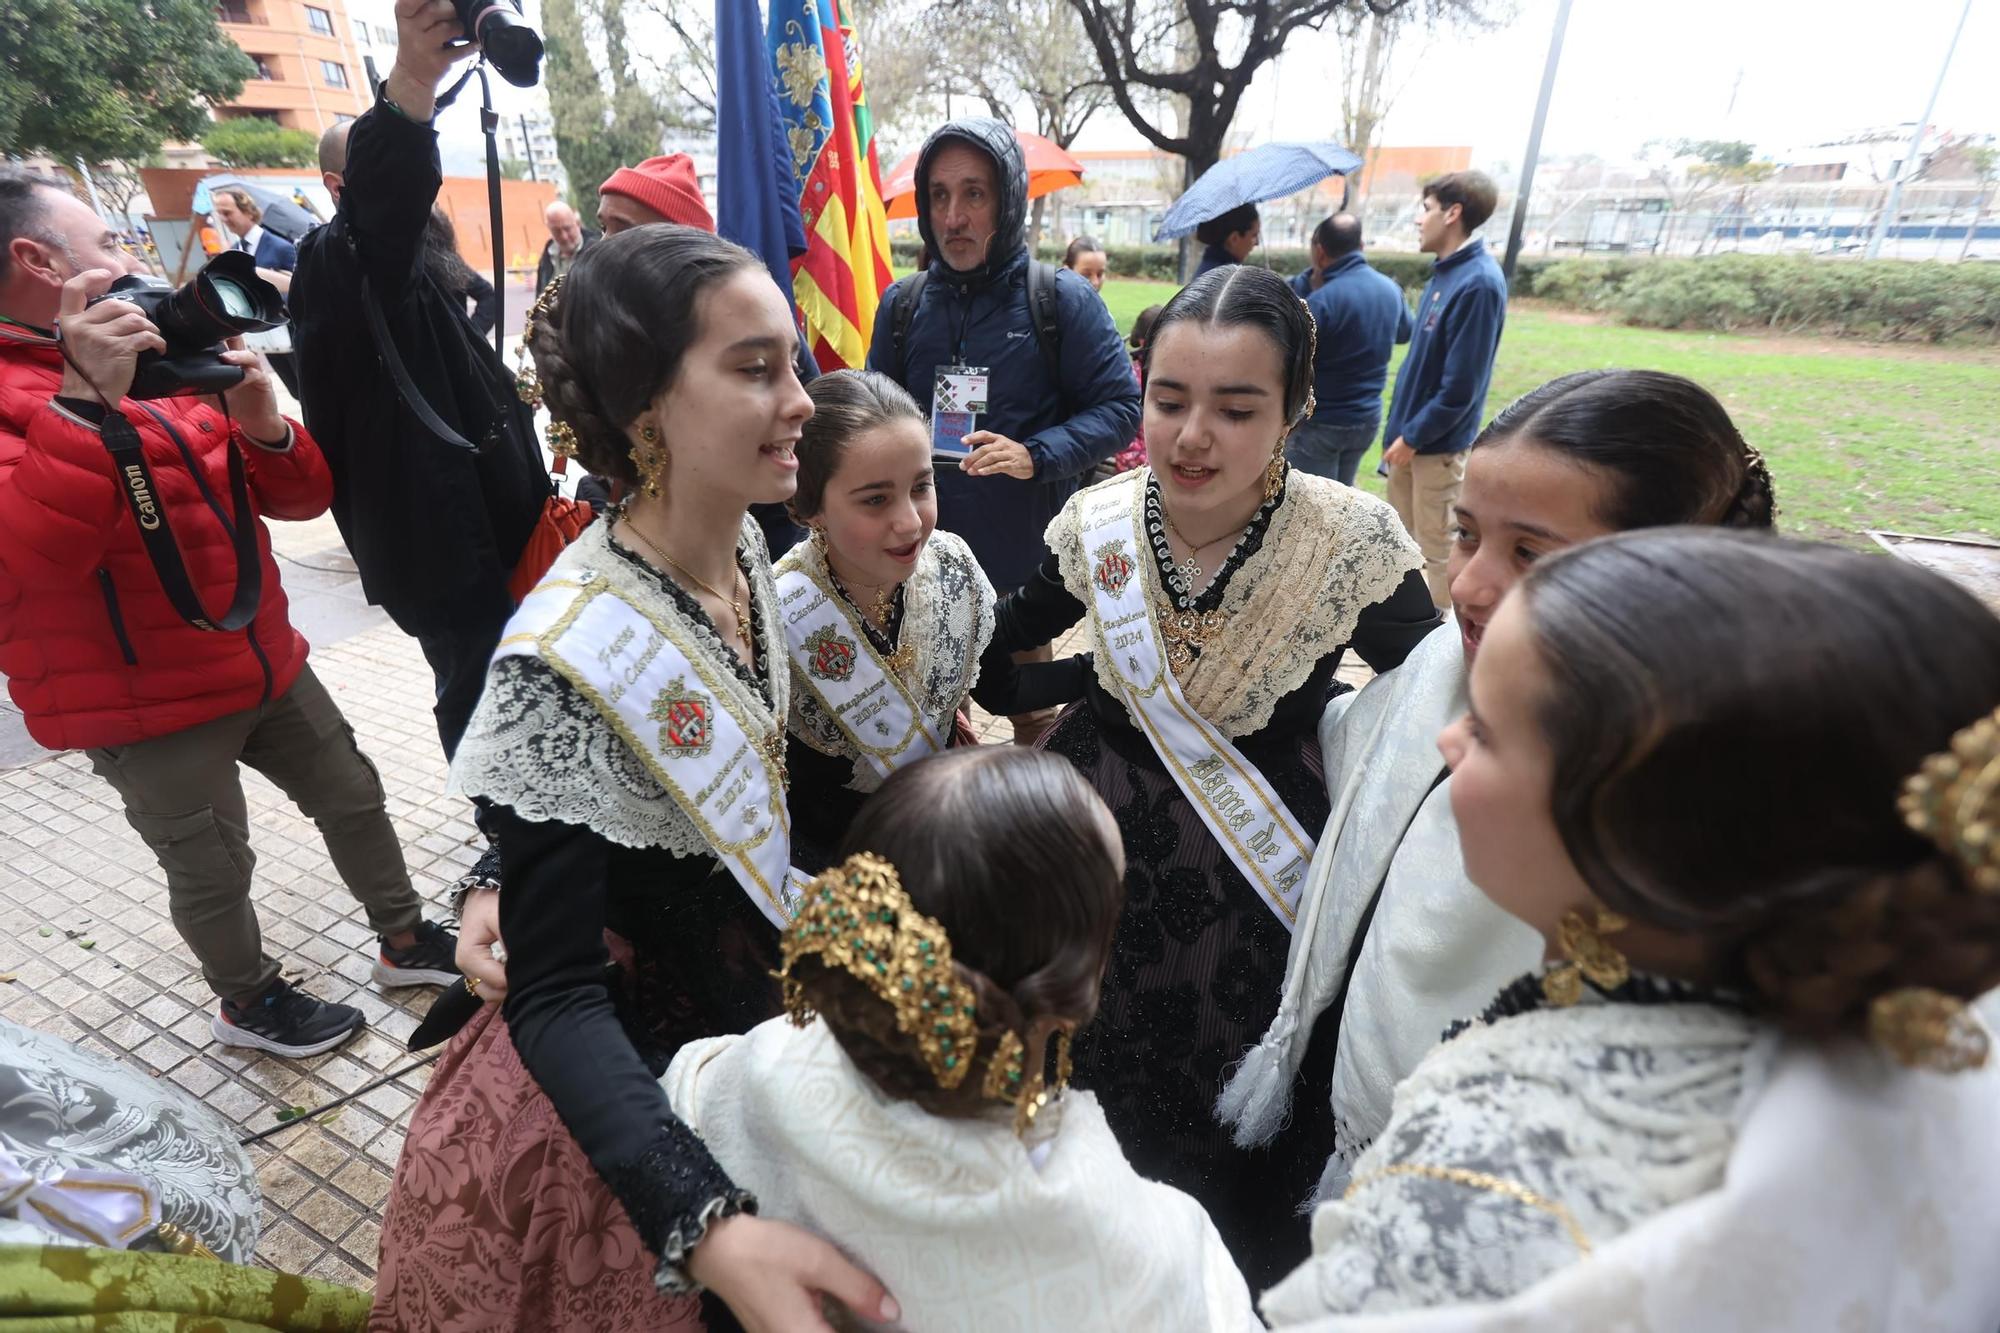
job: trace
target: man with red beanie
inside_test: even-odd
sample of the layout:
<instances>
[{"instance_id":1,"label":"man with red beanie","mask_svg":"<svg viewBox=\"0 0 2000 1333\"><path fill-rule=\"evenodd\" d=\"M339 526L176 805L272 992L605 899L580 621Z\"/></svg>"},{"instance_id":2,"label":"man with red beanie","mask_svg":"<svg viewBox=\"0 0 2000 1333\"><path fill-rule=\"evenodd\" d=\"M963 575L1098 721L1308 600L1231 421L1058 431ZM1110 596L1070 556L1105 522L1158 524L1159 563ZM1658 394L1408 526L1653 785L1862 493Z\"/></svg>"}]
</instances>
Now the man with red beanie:
<instances>
[{"instance_id":1,"label":"man with red beanie","mask_svg":"<svg viewBox=\"0 0 2000 1333\"><path fill-rule=\"evenodd\" d=\"M687 154L669 154L648 159L637 166L617 169L600 187L598 222L606 237L638 226L663 223L687 226L713 233L718 229L705 201L694 162ZM804 536L781 503L751 506L752 513L763 529L774 560ZM604 510L611 502L610 487L601 478L589 477L579 483L577 495ZM819 371L802 336L795 355L795 369L802 383L817 378Z\"/></svg>"},{"instance_id":2,"label":"man with red beanie","mask_svg":"<svg viewBox=\"0 0 2000 1333\"><path fill-rule=\"evenodd\" d=\"M263 518L309 520L326 511L333 491L328 467L311 436L279 414L268 368L237 339L221 357L248 373L219 399L128 400L141 354L167 349L158 327L127 300L92 301L120 275L143 271L95 214L53 179L0 168L0 669L34 739L51 749L83 749L165 871L171 917L221 1003L210 1028L220 1043L300 1058L350 1039L365 1023L359 1009L321 1001L288 984L264 950L250 896L254 863L238 764L261 770L316 822L337 870L382 941L373 976L384 986L457 982L452 934L423 919L378 777L336 705L306 664L307 644L292 626ZM208 620L233 621L218 606L249 616L228 631ZM160 550L145 538L165 531Z\"/></svg>"},{"instance_id":3,"label":"man with red beanie","mask_svg":"<svg viewBox=\"0 0 2000 1333\"><path fill-rule=\"evenodd\" d=\"M601 186L597 222L607 237L636 226L663 222L694 227L714 234L717 227L705 202L693 160L684 153L652 157L635 167L620 167Z\"/></svg>"}]
</instances>

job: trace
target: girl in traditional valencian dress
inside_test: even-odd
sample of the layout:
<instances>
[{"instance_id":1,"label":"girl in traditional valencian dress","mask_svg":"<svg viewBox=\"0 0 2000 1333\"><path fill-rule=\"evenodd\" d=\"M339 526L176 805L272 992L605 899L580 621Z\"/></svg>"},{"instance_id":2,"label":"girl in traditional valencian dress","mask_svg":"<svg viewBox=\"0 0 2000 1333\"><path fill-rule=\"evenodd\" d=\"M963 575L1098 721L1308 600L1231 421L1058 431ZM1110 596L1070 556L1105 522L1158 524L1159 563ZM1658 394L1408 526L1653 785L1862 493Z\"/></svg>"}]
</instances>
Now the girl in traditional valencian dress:
<instances>
[{"instance_id":1,"label":"girl in traditional valencian dress","mask_svg":"<svg viewBox=\"0 0 2000 1333\"><path fill-rule=\"evenodd\" d=\"M905 1328L931 1333L1064 1329L1065 1333L1242 1333L1260 1329L1245 1283L1199 1204L1171 1187L1146 1180L1127 1163L1093 1095L1063 1087L1071 1035L1091 1019L1123 894L1120 840L1107 808L1066 761L1012 746L968 748L898 768L855 818L837 864L810 886L782 947L790 1021L775 1018L745 1035L689 1043L664 1078L676 1110L737 1181L756 1192L764 1216L803 1223L834 1241L897 1292Z\"/></svg>"},{"instance_id":2,"label":"girl in traditional valencian dress","mask_svg":"<svg viewBox=\"0 0 2000 1333\"><path fill-rule=\"evenodd\" d=\"M795 487L795 443L813 408L791 369L796 336L788 304L754 255L700 231L649 225L594 245L536 312L529 339L546 402L590 471L624 481L633 497L622 511L585 529L511 620L452 772L457 790L490 801L504 868L498 935L507 945L504 1006L486 1005L443 1053L414 1115L385 1216L374 1324L389 1329L564 1330L700 1327L694 1287L708 1285L754 1330L822 1328L817 1292L828 1290L854 1309L894 1317L878 1286L809 1234L752 1216L753 1201L673 1114L656 1079L676 1049L690 1039L746 1030L778 1011L778 942L792 903L783 762L790 679L767 552L748 505L787 500Z\"/></svg>"},{"instance_id":3,"label":"girl in traditional valencian dress","mask_svg":"<svg viewBox=\"0 0 2000 1333\"><path fill-rule=\"evenodd\" d=\"M794 864L813 871L826 864L865 797L898 767L972 739L958 712L969 692L991 714L1018 715L1072 701L1081 694L1086 666L1081 658L1019 666L992 642L994 592L963 539L935 529L937 511L930 438L922 413L901 385L877 372L837 371L807 386L816 408L796 447L800 470L791 512L812 536L776 563L777 593L793 669L788 768L791 774Z\"/></svg>"},{"instance_id":4,"label":"girl in traditional valencian dress","mask_svg":"<svg viewBox=\"0 0 2000 1333\"><path fill-rule=\"evenodd\" d=\"M1284 1271L1305 1248L1294 1210L1310 1195L1331 1138L1323 1097L1300 1105L1300 1149L1239 1151L1212 1110L1227 1067L1261 1036L1273 1015L1300 889L1328 811L1315 731L1342 654L1350 644L1378 671L1392 668L1440 621L1423 587L1418 550L1387 505L1360 491L1286 469L1285 435L1310 413L1314 322L1285 281L1261 269L1233 265L1195 280L1162 310L1148 348L1144 423L1150 463L1076 495L1047 530L1050 557L1032 581L999 608L997 636L1008 649L1048 642L1087 618L1096 671L1085 698L1049 733L1045 746L1075 763L1115 813L1125 845L1127 896L1097 1021L1077 1044L1077 1083L1094 1091L1137 1170L1193 1194L1208 1210L1254 1286ZM1331 1071L1308 1065L1307 1078L1324 1087Z\"/></svg>"},{"instance_id":5,"label":"girl in traditional valencian dress","mask_svg":"<svg viewBox=\"0 0 2000 1333\"><path fill-rule=\"evenodd\" d=\"M1273 1325L1315 1329L1653 1328L1716 1331L2000 1327L2000 1277L1991 1260L2000 1222L2000 1075L1971 1004L2000 979L2000 623L1965 590L1920 568L1875 555L1687 527L1603 538L1542 561L1487 620L1471 675L1469 712L1440 736L1467 873L1497 904L1546 939L1550 963L1501 990L1480 1017L1454 1026L1397 1089L1387 1126L1357 1162L1345 1195L1315 1212L1312 1260L1262 1299Z\"/></svg>"},{"instance_id":6,"label":"girl in traditional valencian dress","mask_svg":"<svg viewBox=\"0 0 2000 1333\"><path fill-rule=\"evenodd\" d=\"M1620 531L1683 523L1769 531L1776 509L1768 470L1713 395L1686 378L1643 370L1595 370L1560 376L1509 405L1474 441L1457 503L1449 568L1454 614L1395 670L1328 704L1319 732L1333 815L1321 837L1302 903L1277 1016L1261 1043L1232 1076L1221 1105L1245 1146L1277 1136L1295 1096L1324 1101L1327 1085L1294 1086L1309 1034L1337 1023L1332 1095L1336 1131L1321 1197L1338 1197L1353 1161L1386 1124L1392 1093L1451 1022L1477 1014L1501 986L1540 960L1543 944L1536 933L1495 906L1466 877L1450 806L1450 775L1436 749L1436 733L1465 710L1466 681L1482 635L1506 592L1540 559L1582 541Z\"/></svg>"}]
</instances>

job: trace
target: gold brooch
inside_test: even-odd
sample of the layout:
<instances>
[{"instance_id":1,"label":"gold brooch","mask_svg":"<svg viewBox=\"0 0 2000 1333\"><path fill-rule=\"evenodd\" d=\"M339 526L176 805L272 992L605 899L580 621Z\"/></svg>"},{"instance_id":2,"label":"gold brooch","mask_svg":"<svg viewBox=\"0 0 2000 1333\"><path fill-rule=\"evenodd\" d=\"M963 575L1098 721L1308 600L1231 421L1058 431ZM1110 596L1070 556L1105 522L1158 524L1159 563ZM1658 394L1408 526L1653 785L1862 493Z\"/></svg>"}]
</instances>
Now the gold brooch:
<instances>
[{"instance_id":1,"label":"gold brooch","mask_svg":"<svg viewBox=\"0 0 2000 1333\"><path fill-rule=\"evenodd\" d=\"M1984 1028L1959 999L1929 988L1909 987L1878 996L1869 1007L1869 1037L1905 1067L1952 1073L1983 1067L1988 1059L1990 1040Z\"/></svg>"},{"instance_id":2,"label":"gold brooch","mask_svg":"<svg viewBox=\"0 0 2000 1333\"><path fill-rule=\"evenodd\" d=\"M1161 605L1159 620L1168 665L1177 675L1192 666L1210 639L1226 625L1228 617L1219 610L1198 612Z\"/></svg>"},{"instance_id":3,"label":"gold brooch","mask_svg":"<svg viewBox=\"0 0 2000 1333\"><path fill-rule=\"evenodd\" d=\"M1592 923L1574 910L1566 912L1559 923L1557 944L1565 960L1549 969L1542 978L1542 988L1549 1005L1562 1008L1576 1003L1581 997L1584 978L1603 990L1613 989L1629 979L1629 963L1623 954L1601 937L1625 930L1629 923L1621 915L1599 908Z\"/></svg>"}]
</instances>

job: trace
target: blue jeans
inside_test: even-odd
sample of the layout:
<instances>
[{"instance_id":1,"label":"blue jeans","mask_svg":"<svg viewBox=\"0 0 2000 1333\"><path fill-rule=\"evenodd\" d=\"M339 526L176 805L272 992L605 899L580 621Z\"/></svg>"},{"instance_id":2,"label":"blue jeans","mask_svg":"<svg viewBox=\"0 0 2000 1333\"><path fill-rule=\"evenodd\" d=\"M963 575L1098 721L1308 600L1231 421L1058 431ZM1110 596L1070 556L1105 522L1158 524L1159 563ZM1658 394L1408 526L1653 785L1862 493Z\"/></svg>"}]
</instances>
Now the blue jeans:
<instances>
[{"instance_id":1,"label":"blue jeans","mask_svg":"<svg viewBox=\"0 0 2000 1333\"><path fill-rule=\"evenodd\" d=\"M1360 423L1348 424L1312 419L1296 427L1286 445L1286 457L1294 467L1350 486L1354 483L1360 461L1375 441L1379 422L1374 420Z\"/></svg>"}]
</instances>

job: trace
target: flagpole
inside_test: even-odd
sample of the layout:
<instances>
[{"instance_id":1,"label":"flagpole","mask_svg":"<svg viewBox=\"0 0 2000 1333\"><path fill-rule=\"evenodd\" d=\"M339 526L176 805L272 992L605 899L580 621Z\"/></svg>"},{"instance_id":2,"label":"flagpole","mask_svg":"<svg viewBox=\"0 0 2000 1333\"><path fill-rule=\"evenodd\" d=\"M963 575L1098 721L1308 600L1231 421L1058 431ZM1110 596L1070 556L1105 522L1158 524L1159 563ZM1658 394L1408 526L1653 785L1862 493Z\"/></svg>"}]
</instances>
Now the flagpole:
<instances>
[{"instance_id":1,"label":"flagpole","mask_svg":"<svg viewBox=\"0 0 2000 1333\"><path fill-rule=\"evenodd\" d=\"M1521 248L1533 178L1538 160L1543 132L1551 98L1572 0L1560 0L1552 33L1537 105L1528 142L1503 264L1503 276L1511 284Z\"/></svg>"},{"instance_id":2,"label":"flagpole","mask_svg":"<svg viewBox=\"0 0 2000 1333\"><path fill-rule=\"evenodd\" d=\"M1929 128L1936 102L1946 79L1958 43L1972 8L1972 0L1966 0L1931 93L1903 161L1899 164L1883 215L1871 236L1865 255L1871 260L1879 257L1887 228L1897 222L1905 180L1915 173L1918 155Z\"/></svg>"}]
</instances>

